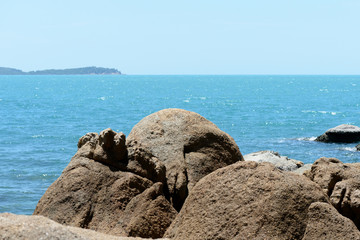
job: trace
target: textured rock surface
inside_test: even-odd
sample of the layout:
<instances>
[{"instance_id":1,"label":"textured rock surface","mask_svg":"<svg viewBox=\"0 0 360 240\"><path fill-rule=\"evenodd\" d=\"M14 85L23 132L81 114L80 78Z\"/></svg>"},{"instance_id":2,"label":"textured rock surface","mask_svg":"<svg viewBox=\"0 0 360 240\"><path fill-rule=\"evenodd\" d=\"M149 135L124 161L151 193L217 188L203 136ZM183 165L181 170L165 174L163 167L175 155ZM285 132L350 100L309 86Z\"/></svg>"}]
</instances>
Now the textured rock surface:
<instances>
[{"instance_id":1,"label":"textured rock surface","mask_svg":"<svg viewBox=\"0 0 360 240\"><path fill-rule=\"evenodd\" d=\"M152 187L146 190L141 194L133 198L129 203L126 208L124 213L125 217L124 221L127 222L126 231L129 236L149 237L154 238L162 237L163 234L171 223L174 218L177 214L174 208L168 202L163 195L162 188L162 183L155 183Z\"/></svg>"},{"instance_id":2,"label":"textured rock surface","mask_svg":"<svg viewBox=\"0 0 360 240\"><path fill-rule=\"evenodd\" d=\"M356 126L344 124L343 124L333 128L332 128L328 130L323 134L315 139L315 141L326 142L338 142L349 143L356 142L360 141L360 128Z\"/></svg>"},{"instance_id":3,"label":"textured rock surface","mask_svg":"<svg viewBox=\"0 0 360 240\"><path fill-rule=\"evenodd\" d=\"M351 219L359 229L360 227L360 171L359 164L345 164L335 158L320 158L314 162L310 171L305 173L305 175L318 184L329 197L332 204L341 214Z\"/></svg>"},{"instance_id":4,"label":"textured rock surface","mask_svg":"<svg viewBox=\"0 0 360 240\"><path fill-rule=\"evenodd\" d=\"M291 159L285 156L281 156L278 152L266 150L267 151L261 151L252 153L245 155L244 156L244 160L247 161L264 162L268 162L274 164L278 169L288 171L294 171L298 169L304 165L302 162L297 160Z\"/></svg>"},{"instance_id":5,"label":"textured rock surface","mask_svg":"<svg viewBox=\"0 0 360 240\"><path fill-rule=\"evenodd\" d=\"M304 174L306 172L311 170L312 164L304 164L303 166L291 172L293 172L299 174Z\"/></svg>"},{"instance_id":6,"label":"textured rock surface","mask_svg":"<svg viewBox=\"0 0 360 240\"><path fill-rule=\"evenodd\" d=\"M86 135L79 140L79 149L59 178L50 186L37 205L34 214L45 216L62 224L90 229L105 233L124 236L161 237L177 213L165 198L162 191L162 183L154 183L148 179L130 172L120 171L127 170L127 161L125 157L126 149L124 144L125 140L122 134L115 133L108 129L98 135L93 133ZM133 212L136 205L138 214Z\"/></svg>"},{"instance_id":7,"label":"textured rock surface","mask_svg":"<svg viewBox=\"0 0 360 240\"><path fill-rule=\"evenodd\" d=\"M165 237L177 239L301 239L305 231L307 219L307 210L311 203L319 201L324 203L329 200L318 185L303 176L289 172L280 171L271 164L246 161L236 163L218 170L201 179L191 191L180 212L167 231Z\"/></svg>"},{"instance_id":8,"label":"textured rock surface","mask_svg":"<svg viewBox=\"0 0 360 240\"><path fill-rule=\"evenodd\" d=\"M105 129L99 135L96 133L89 133L79 139L78 146L79 149L77 153L78 156L84 157L95 160L114 167L124 170L126 169L127 161L126 139L124 134L121 132L117 133L110 129Z\"/></svg>"},{"instance_id":9,"label":"textured rock surface","mask_svg":"<svg viewBox=\"0 0 360 240\"><path fill-rule=\"evenodd\" d=\"M356 150L359 151L360 151L360 145L359 143L356 147Z\"/></svg>"},{"instance_id":10,"label":"textured rock surface","mask_svg":"<svg viewBox=\"0 0 360 240\"><path fill-rule=\"evenodd\" d=\"M198 114L184 110L178 109L166 109L150 115L141 120L132 130L127 139L128 155L128 168L132 171L147 177L151 176L159 181L162 177L163 168L166 167L166 179L164 182L172 203L176 209L180 209L189 192L196 182L206 175L215 170L243 159L239 149L234 140L229 135L222 131L214 124ZM155 166L152 169L158 169L160 174L156 173L147 173L145 170L147 165Z\"/></svg>"},{"instance_id":11,"label":"textured rock surface","mask_svg":"<svg viewBox=\"0 0 360 240\"><path fill-rule=\"evenodd\" d=\"M334 240L343 239L352 240L356 240L360 239L360 233L354 224L351 220L339 214L337 210L329 204L325 203L316 202L311 204L308 210L308 222L304 236L302 240Z\"/></svg>"},{"instance_id":12,"label":"textured rock surface","mask_svg":"<svg viewBox=\"0 0 360 240\"><path fill-rule=\"evenodd\" d=\"M45 217L41 216L32 216L16 215L8 213L2 213L0 216L0 238L6 240L27 240L31 239L54 240L73 239L86 240L134 240L142 238L122 237L114 236L101 233L86 229L79 228L75 227L65 226L55 222Z\"/></svg>"}]
</instances>

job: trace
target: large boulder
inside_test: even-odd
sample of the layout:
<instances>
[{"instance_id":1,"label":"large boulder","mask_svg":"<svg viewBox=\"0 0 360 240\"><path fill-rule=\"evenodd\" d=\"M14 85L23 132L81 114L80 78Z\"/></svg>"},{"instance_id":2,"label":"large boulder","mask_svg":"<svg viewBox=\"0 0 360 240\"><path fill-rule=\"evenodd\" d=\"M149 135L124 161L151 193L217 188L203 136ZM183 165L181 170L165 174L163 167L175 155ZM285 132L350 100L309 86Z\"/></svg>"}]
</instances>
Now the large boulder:
<instances>
[{"instance_id":1,"label":"large boulder","mask_svg":"<svg viewBox=\"0 0 360 240\"><path fill-rule=\"evenodd\" d=\"M329 197L332 204L341 214L351 219L360 230L360 169L359 164L345 164L335 158L320 158L314 162L310 171L306 172L303 174L319 185Z\"/></svg>"},{"instance_id":2,"label":"large boulder","mask_svg":"<svg viewBox=\"0 0 360 240\"><path fill-rule=\"evenodd\" d=\"M34 215L42 215L62 224L95 230L101 232L121 236L136 236L157 238L161 237L177 213L163 193L163 185L160 181L155 183L149 179L132 172L127 168L127 153L125 145L125 136L120 133L116 133L108 128L99 134L92 133L86 135L79 140L78 151L58 179L50 186L37 204ZM156 173L156 170L149 167L148 171Z\"/></svg>"},{"instance_id":3,"label":"large boulder","mask_svg":"<svg viewBox=\"0 0 360 240\"><path fill-rule=\"evenodd\" d=\"M304 166L303 162L293 159L291 159L286 156L281 156L278 152L266 150L264 151L260 151L244 155L244 160L247 161L264 162L268 162L274 164L278 169L286 171L294 171L298 169L303 166Z\"/></svg>"},{"instance_id":4,"label":"large boulder","mask_svg":"<svg viewBox=\"0 0 360 240\"><path fill-rule=\"evenodd\" d=\"M222 131L213 123L196 113L178 109L165 109L147 116L134 126L127 139L128 159L128 167L131 171L140 173L145 170L147 165L156 166L155 169L161 169L165 165L166 171L165 188L171 202L176 209L180 210L183 203L189 192L200 179L215 170L243 159L239 149L233 138L226 133ZM144 172L143 176L152 175Z\"/></svg>"},{"instance_id":5,"label":"large boulder","mask_svg":"<svg viewBox=\"0 0 360 240\"><path fill-rule=\"evenodd\" d=\"M191 191L181 210L166 232L165 237L176 239L301 239L305 232L307 221L307 210L312 202L327 202L328 198L318 185L301 175L279 170L269 163L258 163L250 161L236 163L218 170L201 179Z\"/></svg>"},{"instance_id":6,"label":"large boulder","mask_svg":"<svg viewBox=\"0 0 360 240\"><path fill-rule=\"evenodd\" d=\"M360 233L359 231L351 220L343 216L333 207L329 204L325 203L317 202L311 204L308 210L308 221L303 239L301 240L334 240L343 239L352 240L356 240L360 239Z\"/></svg>"},{"instance_id":7,"label":"large boulder","mask_svg":"<svg viewBox=\"0 0 360 240\"><path fill-rule=\"evenodd\" d=\"M339 143L351 143L360 141L360 128L353 125L343 124L336 127L332 128L328 130L323 134L315 139L315 141L330 143L332 142Z\"/></svg>"},{"instance_id":8,"label":"large boulder","mask_svg":"<svg viewBox=\"0 0 360 240\"><path fill-rule=\"evenodd\" d=\"M68 226L64 226L45 217L41 216L32 216L18 215L7 213L0 213L0 233L1 239L12 240L27 240L31 239L54 240L72 239L85 240L135 240L140 238L125 237L121 237L109 235L101 233L91 230Z\"/></svg>"}]
</instances>

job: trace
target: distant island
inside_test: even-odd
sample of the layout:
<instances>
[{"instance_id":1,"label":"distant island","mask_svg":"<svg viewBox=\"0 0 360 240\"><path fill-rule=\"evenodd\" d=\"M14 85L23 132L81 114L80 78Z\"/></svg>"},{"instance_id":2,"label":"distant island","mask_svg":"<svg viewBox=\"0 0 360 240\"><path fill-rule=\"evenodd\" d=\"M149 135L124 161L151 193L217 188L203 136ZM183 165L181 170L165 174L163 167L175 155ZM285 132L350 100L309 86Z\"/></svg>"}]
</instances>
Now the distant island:
<instances>
[{"instance_id":1,"label":"distant island","mask_svg":"<svg viewBox=\"0 0 360 240\"><path fill-rule=\"evenodd\" d=\"M119 75L122 73L116 69L112 68L107 68L97 67L91 66L93 67L74 68L68 69L56 69L40 70L34 71L24 72L21 70L13 68L10 68L0 67L0 75Z\"/></svg>"}]
</instances>

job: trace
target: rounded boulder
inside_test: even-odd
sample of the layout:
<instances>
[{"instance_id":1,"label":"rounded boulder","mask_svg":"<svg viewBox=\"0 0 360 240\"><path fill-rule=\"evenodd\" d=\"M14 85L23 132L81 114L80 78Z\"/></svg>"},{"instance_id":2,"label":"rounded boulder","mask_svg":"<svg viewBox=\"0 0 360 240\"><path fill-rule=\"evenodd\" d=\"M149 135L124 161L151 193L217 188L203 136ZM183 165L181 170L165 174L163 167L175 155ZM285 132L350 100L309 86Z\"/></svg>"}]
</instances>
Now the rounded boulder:
<instances>
[{"instance_id":1,"label":"rounded boulder","mask_svg":"<svg viewBox=\"0 0 360 240\"><path fill-rule=\"evenodd\" d=\"M243 160L240 150L232 137L219 129L216 125L200 115L196 113L180 109L165 109L147 116L134 126L127 139L128 161L128 168L133 172L139 172L150 162L155 162L155 165L165 166L166 176L164 181L164 185L167 189L167 194L175 209L179 210L192 187L203 177L217 169L231 164Z\"/></svg>"},{"instance_id":2,"label":"rounded boulder","mask_svg":"<svg viewBox=\"0 0 360 240\"><path fill-rule=\"evenodd\" d=\"M269 163L258 163L250 161L236 163L218 170L201 179L192 190L185 202L183 207L166 232L164 236L173 239L301 239L304 235L307 223L307 211L312 202L328 202L327 197L318 185L303 176L289 172L279 170L273 165Z\"/></svg>"}]
</instances>

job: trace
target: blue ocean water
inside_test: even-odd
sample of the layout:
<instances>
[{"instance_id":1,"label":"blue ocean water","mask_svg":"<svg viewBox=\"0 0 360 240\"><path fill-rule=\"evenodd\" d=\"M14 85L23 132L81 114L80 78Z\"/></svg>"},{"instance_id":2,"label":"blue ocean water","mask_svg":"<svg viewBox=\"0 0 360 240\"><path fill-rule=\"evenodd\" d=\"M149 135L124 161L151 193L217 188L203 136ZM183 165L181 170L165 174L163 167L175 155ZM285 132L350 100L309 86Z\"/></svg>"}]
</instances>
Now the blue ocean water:
<instances>
[{"instance_id":1,"label":"blue ocean water","mask_svg":"<svg viewBox=\"0 0 360 240\"><path fill-rule=\"evenodd\" d=\"M0 76L0 212L10 212L18 214L31 214L40 198L52 182L56 180L77 150L77 142L80 137L88 132L98 132L109 127L116 131L121 131L128 135L134 125L144 117L159 110L167 108L181 108L199 113L216 124L219 128L228 133L236 140L243 154L264 150L274 150L281 154L310 164L321 156L338 158L344 162L360 162L360 152L355 151L355 144L325 144L312 141L314 137L335 126L345 123L360 126L360 76L167 76L138 76L116 75L108 76L94 75L92 76Z\"/></svg>"}]
</instances>

